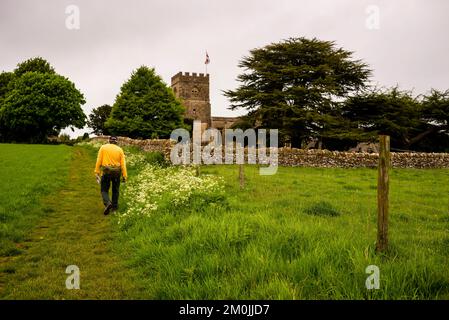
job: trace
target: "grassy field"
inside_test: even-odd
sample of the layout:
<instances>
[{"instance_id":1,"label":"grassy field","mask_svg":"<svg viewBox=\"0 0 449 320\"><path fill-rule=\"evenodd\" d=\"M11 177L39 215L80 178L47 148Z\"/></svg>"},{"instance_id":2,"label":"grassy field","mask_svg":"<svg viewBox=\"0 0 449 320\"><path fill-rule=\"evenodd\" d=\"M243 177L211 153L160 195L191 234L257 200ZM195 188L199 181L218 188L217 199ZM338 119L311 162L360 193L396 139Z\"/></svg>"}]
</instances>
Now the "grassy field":
<instances>
[{"instance_id":1,"label":"grassy field","mask_svg":"<svg viewBox=\"0 0 449 320\"><path fill-rule=\"evenodd\" d=\"M0 256L16 255L21 250L15 245L23 240L25 235L33 228L40 217L48 213L48 208L42 205L39 200L44 195L49 193L63 184L67 177L72 152L68 146L27 145L13 144L0 144L0 242Z\"/></svg>"},{"instance_id":2,"label":"grassy field","mask_svg":"<svg viewBox=\"0 0 449 320\"><path fill-rule=\"evenodd\" d=\"M161 299L449 299L449 257L448 210L449 172L445 170L426 170L404 169L392 170L391 177L390 251L382 256L375 254L376 227L376 169L280 168L275 176L260 176L256 166L245 166L246 184L243 190L239 189L238 166L201 166L201 175L224 176L226 198L219 203L192 202L177 209L155 211L150 217L142 217L122 227L117 244L126 255L130 267L138 269L146 297ZM365 270L368 265L377 265L380 269L380 290L366 290L365 283L367 276ZM139 171L131 171L131 176Z\"/></svg>"},{"instance_id":3,"label":"grassy field","mask_svg":"<svg viewBox=\"0 0 449 320\"><path fill-rule=\"evenodd\" d=\"M194 168L148 167L148 163L162 163L156 154L143 154L133 149L127 149L130 180L123 188L119 213L104 218L98 187L93 177L96 150L91 147L0 145L1 184L0 189L1 248L0 259L0 299L126 299L130 298L165 299L449 299L449 172L445 170L426 170L404 169L391 171L390 250L386 255L375 255L376 225L376 170L366 169L280 168L274 176L259 176L257 166L245 166L245 187L240 190L237 165L201 166L197 177ZM79 266L81 273L81 290L66 290L65 285L65 268L72 264ZM380 290L365 289L366 269L370 264L380 267Z\"/></svg>"},{"instance_id":4,"label":"grassy field","mask_svg":"<svg viewBox=\"0 0 449 320\"><path fill-rule=\"evenodd\" d=\"M91 150L77 147L21 145L1 145L0 150L8 152L8 190L1 194L2 198L0 203L8 204L1 213L2 221L2 230L12 230L2 234L2 247L11 248L6 252L11 255L0 257L0 299L114 299L139 298L139 288L135 286L132 271L124 266L121 258L113 252L111 244L116 235L109 219L102 214L103 208L98 188L93 175L95 153ZM80 271L80 290L67 290L65 282L67 277L66 268L70 265L76 265Z\"/></svg>"}]
</instances>

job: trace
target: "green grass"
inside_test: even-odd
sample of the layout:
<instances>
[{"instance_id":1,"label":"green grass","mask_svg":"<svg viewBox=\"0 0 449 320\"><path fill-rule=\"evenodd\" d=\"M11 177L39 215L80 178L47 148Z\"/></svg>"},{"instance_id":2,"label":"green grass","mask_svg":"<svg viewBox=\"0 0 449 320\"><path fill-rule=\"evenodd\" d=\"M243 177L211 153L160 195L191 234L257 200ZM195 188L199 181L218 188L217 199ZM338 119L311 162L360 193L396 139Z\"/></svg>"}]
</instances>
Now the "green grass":
<instances>
[{"instance_id":1,"label":"green grass","mask_svg":"<svg viewBox=\"0 0 449 320\"><path fill-rule=\"evenodd\" d=\"M56 188L62 186L67 177L71 154L71 147L63 146L32 145L16 144L0 144L0 256L17 255L20 251L16 244L22 242L25 236L36 223L39 217L46 215L52 210L39 202L42 196L49 193Z\"/></svg>"},{"instance_id":2,"label":"green grass","mask_svg":"<svg viewBox=\"0 0 449 320\"><path fill-rule=\"evenodd\" d=\"M95 149L77 147L0 144L0 220L0 298L15 299L117 299L130 298L177 299L449 299L449 293L449 172L445 170L394 169L391 173L390 214L390 250L384 255L375 254L376 226L376 169L280 168L274 176L260 176L256 166L245 166L245 188L240 190L237 165L202 166L200 173L221 176L225 179L226 196L208 203L195 198L185 207L153 213L149 218L135 219L123 225L117 225L118 216L104 217L98 187L93 177ZM65 290L65 268L72 264L79 266L81 273L81 290ZM370 291L365 288L366 268L369 264L380 267L380 289ZM146 161L162 162L156 154L146 154ZM129 170L130 180L140 171L137 167ZM126 202L121 199L121 213L126 209ZM138 152L129 148L127 152Z\"/></svg>"},{"instance_id":3,"label":"green grass","mask_svg":"<svg viewBox=\"0 0 449 320\"><path fill-rule=\"evenodd\" d=\"M121 251L126 254L129 267L137 269L147 298L161 299L449 299L449 221L448 210L449 172L445 170L396 169L391 172L389 252L383 255L375 254L376 226L376 185L377 171L370 169L280 168L274 176L260 176L256 166L245 166L246 185L240 191L237 165L202 166L201 173L225 177L227 199L220 205L196 205L171 212L158 212L147 218L143 218L123 228L116 242ZM380 267L380 290L366 290L366 267L373 264ZM137 171L130 171L131 178Z\"/></svg>"},{"instance_id":4,"label":"green grass","mask_svg":"<svg viewBox=\"0 0 449 320\"><path fill-rule=\"evenodd\" d=\"M17 211L22 225L10 222L8 228L27 226L19 229L21 237L15 241L24 240L14 245L20 249L15 256L0 258L0 299L123 299L140 297L139 289L135 284L132 271L124 266L119 256L114 252L112 244L116 234L112 228L110 216L104 217L99 188L95 181L93 172L96 154L94 149L75 147L71 148L51 146L2 145L1 147L10 151L8 173L17 184L16 191L31 181L36 181L34 187L29 189L40 188L39 196L35 196L36 201ZM80 290L67 290L65 282L68 275L65 271L68 265L77 265L80 270ZM24 156L32 156L30 163L38 163L41 171L26 172L33 178L27 179L20 174ZM18 203L27 204L29 196L25 193L12 192L8 195ZM60 156L69 155L62 163L58 156L59 151L65 151ZM32 155L34 151L40 153L40 157ZM4 197L8 202L12 199ZM47 214L39 214L41 210Z\"/></svg>"}]
</instances>

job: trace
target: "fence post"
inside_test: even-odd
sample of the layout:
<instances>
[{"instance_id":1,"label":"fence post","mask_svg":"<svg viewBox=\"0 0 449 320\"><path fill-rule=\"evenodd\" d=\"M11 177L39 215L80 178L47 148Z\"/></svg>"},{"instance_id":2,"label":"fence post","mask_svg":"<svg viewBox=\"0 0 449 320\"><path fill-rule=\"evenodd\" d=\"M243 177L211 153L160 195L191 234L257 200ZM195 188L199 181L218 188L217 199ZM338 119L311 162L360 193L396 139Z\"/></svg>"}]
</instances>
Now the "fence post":
<instances>
[{"instance_id":1,"label":"fence post","mask_svg":"<svg viewBox=\"0 0 449 320\"><path fill-rule=\"evenodd\" d=\"M391 163L390 148L390 137L386 135L379 135L379 151L378 174L377 199L378 201L378 232L376 248L376 252L383 252L387 250L388 244L388 225L389 203L389 168Z\"/></svg>"},{"instance_id":2,"label":"fence post","mask_svg":"<svg viewBox=\"0 0 449 320\"><path fill-rule=\"evenodd\" d=\"M244 169L243 164L240 164L239 167L239 174L240 188L243 189L244 187L245 182L244 173Z\"/></svg>"}]
</instances>

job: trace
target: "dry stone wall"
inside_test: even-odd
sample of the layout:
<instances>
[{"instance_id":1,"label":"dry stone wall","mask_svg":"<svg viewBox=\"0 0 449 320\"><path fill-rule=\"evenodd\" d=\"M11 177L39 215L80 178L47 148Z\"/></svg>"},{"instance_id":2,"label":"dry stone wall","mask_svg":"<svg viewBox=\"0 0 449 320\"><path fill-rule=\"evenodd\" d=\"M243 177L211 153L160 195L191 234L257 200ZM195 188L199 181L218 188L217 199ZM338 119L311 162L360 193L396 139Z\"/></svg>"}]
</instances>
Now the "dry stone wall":
<instances>
[{"instance_id":1,"label":"dry stone wall","mask_svg":"<svg viewBox=\"0 0 449 320\"><path fill-rule=\"evenodd\" d=\"M125 146L134 146L148 152L160 152L164 155L166 159L170 159L170 154L171 148L174 143L173 141L166 139L133 139L125 137L118 137L118 145ZM92 140L101 142L102 143L106 143L110 136L100 136L92 139Z\"/></svg>"},{"instance_id":2,"label":"dry stone wall","mask_svg":"<svg viewBox=\"0 0 449 320\"><path fill-rule=\"evenodd\" d=\"M338 167L347 168L368 167L373 168L377 167L378 153L354 152L345 152L313 149L309 150L290 148L278 148L278 165L283 166L327 167ZM396 168L449 168L449 153L399 153L391 152L392 166ZM168 160L170 157L170 151L175 142L167 139L150 139L142 140L119 137L118 144L138 147L145 151L161 152ZM93 139L102 142L107 142L108 136L100 136Z\"/></svg>"},{"instance_id":3,"label":"dry stone wall","mask_svg":"<svg viewBox=\"0 0 449 320\"><path fill-rule=\"evenodd\" d=\"M308 150L284 148L279 148L279 165L284 166L297 166L320 167L341 167L345 168L368 167L377 167L378 159L378 153L354 152L345 152L322 150ZM391 152L392 167L399 168L449 168L449 153L399 153Z\"/></svg>"}]
</instances>

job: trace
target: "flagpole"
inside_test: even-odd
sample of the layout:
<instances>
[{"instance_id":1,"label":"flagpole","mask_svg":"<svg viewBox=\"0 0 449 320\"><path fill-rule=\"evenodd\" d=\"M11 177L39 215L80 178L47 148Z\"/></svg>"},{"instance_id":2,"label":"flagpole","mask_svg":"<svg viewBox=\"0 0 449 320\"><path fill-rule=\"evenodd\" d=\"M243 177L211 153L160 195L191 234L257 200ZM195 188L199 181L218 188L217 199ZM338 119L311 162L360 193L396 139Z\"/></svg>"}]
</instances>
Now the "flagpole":
<instances>
[{"instance_id":1,"label":"flagpole","mask_svg":"<svg viewBox=\"0 0 449 320\"><path fill-rule=\"evenodd\" d=\"M209 58L207 50L206 51L206 55L205 66L206 76L208 74L207 71L207 66L209 63Z\"/></svg>"}]
</instances>

